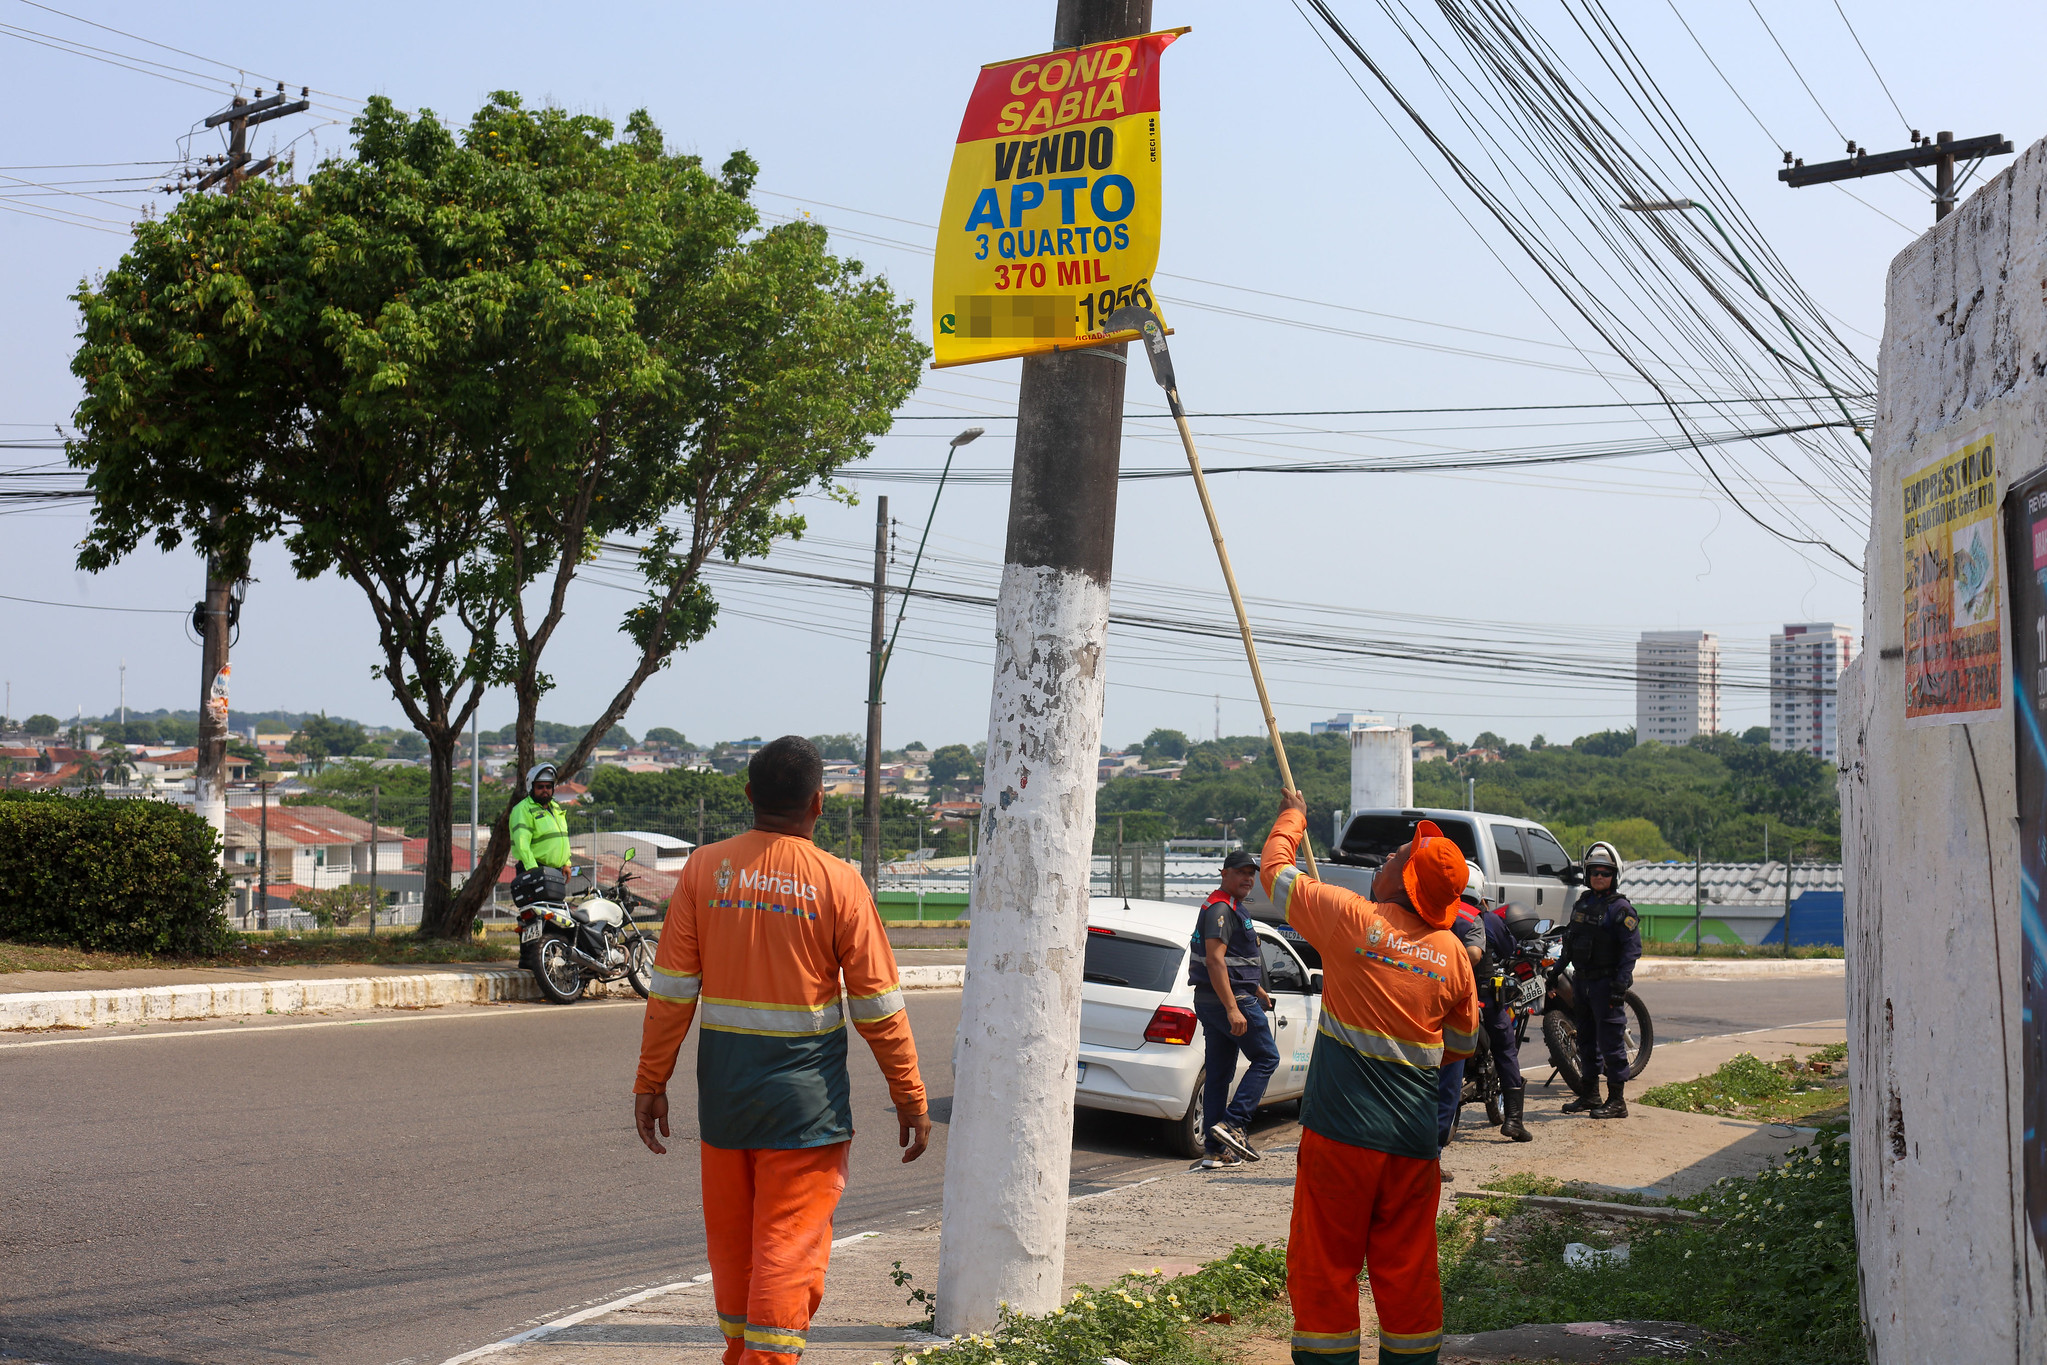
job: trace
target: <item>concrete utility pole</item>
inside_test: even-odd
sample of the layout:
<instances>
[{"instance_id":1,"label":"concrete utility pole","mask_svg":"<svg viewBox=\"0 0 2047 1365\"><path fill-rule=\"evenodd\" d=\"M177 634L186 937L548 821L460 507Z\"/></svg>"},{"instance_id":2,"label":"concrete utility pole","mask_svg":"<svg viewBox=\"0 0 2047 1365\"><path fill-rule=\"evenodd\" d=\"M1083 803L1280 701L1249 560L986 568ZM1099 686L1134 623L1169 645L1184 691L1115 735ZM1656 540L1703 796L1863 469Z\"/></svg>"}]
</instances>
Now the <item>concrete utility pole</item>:
<instances>
[{"instance_id":1,"label":"concrete utility pole","mask_svg":"<svg viewBox=\"0 0 2047 1365\"><path fill-rule=\"evenodd\" d=\"M870 671L865 750L865 771L863 787L861 869L870 893L877 892L881 841L880 822L880 772L882 704L881 693L884 656L885 596L887 588L888 498L880 495L877 500L875 560L871 620Z\"/></svg>"},{"instance_id":2,"label":"concrete utility pole","mask_svg":"<svg viewBox=\"0 0 2047 1365\"><path fill-rule=\"evenodd\" d=\"M1105 650L1125 381L1124 346L1037 355L1023 360L1005 562L998 598L995 672L966 978L955 1051L955 1102L949 1131L938 1285L938 1330L947 1335L992 1328L1002 1302L1023 1313L1046 1313L1060 1297L1067 1218L1082 965L1096 806L1096 776L1105 689ZM1051 47L1064 48L1142 34L1151 28L1151 0L1059 0Z\"/></svg>"},{"instance_id":3,"label":"concrete utility pole","mask_svg":"<svg viewBox=\"0 0 2047 1365\"><path fill-rule=\"evenodd\" d=\"M194 626L203 643L199 730L195 771L195 810L224 841L226 812L224 773L229 718L229 637L238 619L240 603L234 580L216 553L208 553L204 597L194 610ZM274 95L254 101L235 95L229 108L205 119L205 127L229 126L230 150L217 166L184 188L201 192L219 184L232 194L247 180L275 166L274 156L252 165L246 135L251 126L308 109L305 97L291 103L281 86ZM217 511L212 520L216 531L225 526L227 514Z\"/></svg>"}]
</instances>

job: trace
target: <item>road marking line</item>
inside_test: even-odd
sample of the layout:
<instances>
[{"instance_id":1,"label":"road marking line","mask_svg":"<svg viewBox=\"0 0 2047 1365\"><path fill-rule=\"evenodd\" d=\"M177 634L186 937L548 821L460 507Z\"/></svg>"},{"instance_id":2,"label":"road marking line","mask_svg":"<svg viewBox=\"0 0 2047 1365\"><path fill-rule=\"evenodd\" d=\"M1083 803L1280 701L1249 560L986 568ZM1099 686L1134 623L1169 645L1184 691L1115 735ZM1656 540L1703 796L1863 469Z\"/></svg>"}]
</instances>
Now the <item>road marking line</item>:
<instances>
[{"instance_id":1,"label":"road marking line","mask_svg":"<svg viewBox=\"0 0 2047 1365\"><path fill-rule=\"evenodd\" d=\"M336 1020L313 1020L296 1023L121 1034L108 1036L39 1039L21 1042L0 1043L0 1051L53 1046L201 1037L225 1034L242 1035L280 1030L446 1021L463 1019L517 1017L480 1008L473 1012L442 1015L413 1015ZM634 1000L621 1002L586 1002L583 1008L587 1010L610 1008L643 1007L643 1002ZM535 1009L559 1008L552 1006L540 1006Z\"/></svg>"},{"instance_id":2,"label":"road marking line","mask_svg":"<svg viewBox=\"0 0 2047 1365\"><path fill-rule=\"evenodd\" d=\"M838 1249L865 1240L882 1236L879 1231L865 1231L834 1240L831 1244L832 1249Z\"/></svg>"},{"instance_id":3,"label":"road marking line","mask_svg":"<svg viewBox=\"0 0 2047 1365\"><path fill-rule=\"evenodd\" d=\"M509 1349L620 1308L666 1293L692 1287L698 1281L684 1280L651 1288L584 1309L530 1330L447 1359L441 1365L458 1365Z\"/></svg>"},{"instance_id":4,"label":"road marking line","mask_svg":"<svg viewBox=\"0 0 2047 1365\"><path fill-rule=\"evenodd\" d=\"M1843 1018L1820 1019L1714 1035L1702 1035L1680 1040L1672 1040L1664 1046L1673 1046L1712 1040L1747 1036L1822 1025L1840 1024L1845 1026L1847 1020Z\"/></svg>"}]
</instances>

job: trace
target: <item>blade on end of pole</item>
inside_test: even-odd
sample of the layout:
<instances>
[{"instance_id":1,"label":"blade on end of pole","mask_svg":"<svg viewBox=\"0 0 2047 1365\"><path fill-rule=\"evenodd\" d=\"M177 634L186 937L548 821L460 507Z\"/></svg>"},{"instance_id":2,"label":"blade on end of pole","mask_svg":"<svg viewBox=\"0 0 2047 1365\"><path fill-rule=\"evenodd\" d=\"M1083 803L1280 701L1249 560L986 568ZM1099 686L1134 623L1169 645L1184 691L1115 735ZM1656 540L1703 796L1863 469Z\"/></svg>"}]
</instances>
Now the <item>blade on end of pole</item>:
<instances>
[{"instance_id":1,"label":"blade on end of pole","mask_svg":"<svg viewBox=\"0 0 2047 1365\"><path fill-rule=\"evenodd\" d=\"M1177 387L1164 330L1156 316L1151 310L1140 305L1127 305L1118 309L1107 318L1105 328L1108 332L1138 331L1156 380L1163 390L1176 391Z\"/></svg>"}]
</instances>

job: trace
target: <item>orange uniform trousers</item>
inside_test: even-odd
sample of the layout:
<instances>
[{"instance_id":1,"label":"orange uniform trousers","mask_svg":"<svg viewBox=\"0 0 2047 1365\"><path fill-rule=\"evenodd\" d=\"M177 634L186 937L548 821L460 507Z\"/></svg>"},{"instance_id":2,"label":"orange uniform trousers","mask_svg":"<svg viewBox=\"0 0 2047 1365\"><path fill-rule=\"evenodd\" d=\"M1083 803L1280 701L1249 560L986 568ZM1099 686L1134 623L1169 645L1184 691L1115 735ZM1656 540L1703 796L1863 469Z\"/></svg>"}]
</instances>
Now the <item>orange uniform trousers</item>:
<instances>
[{"instance_id":1,"label":"orange uniform trousers","mask_svg":"<svg viewBox=\"0 0 2047 1365\"><path fill-rule=\"evenodd\" d=\"M850 1141L812 1148L730 1150L700 1144L702 1196L715 1302L720 1329L727 1341L723 1365L789 1365L803 1352L811 1320L822 1298L831 1247L835 1209L845 1189Z\"/></svg>"},{"instance_id":2,"label":"orange uniform trousers","mask_svg":"<svg viewBox=\"0 0 2047 1365\"><path fill-rule=\"evenodd\" d=\"M1361 1344L1357 1278L1366 1265L1379 1324L1379 1361L1415 1365L1437 1365L1443 1323L1436 1226L1440 1189L1440 1162L1393 1155L1350 1145L1305 1129L1301 1140L1287 1254L1288 1287L1295 1323L1291 1354L1296 1365L1357 1365Z\"/></svg>"}]
</instances>

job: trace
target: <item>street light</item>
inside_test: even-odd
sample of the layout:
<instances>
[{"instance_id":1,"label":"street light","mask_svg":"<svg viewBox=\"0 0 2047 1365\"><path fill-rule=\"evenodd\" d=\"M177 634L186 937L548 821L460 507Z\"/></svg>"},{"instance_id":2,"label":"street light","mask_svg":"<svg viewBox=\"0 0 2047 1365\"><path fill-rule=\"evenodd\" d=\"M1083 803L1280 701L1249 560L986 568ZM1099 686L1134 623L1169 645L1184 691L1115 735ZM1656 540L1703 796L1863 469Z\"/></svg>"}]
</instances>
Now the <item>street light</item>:
<instances>
[{"instance_id":1,"label":"street light","mask_svg":"<svg viewBox=\"0 0 2047 1365\"><path fill-rule=\"evenodd\" d=\"M986 429L976 426L964 429L949 441L948 454L927 519L899 605L898 617L881 659L880 672L884 676L902 625L916 576L951 465L958 449L984 435Z\"/></svg>"},{"instance_id":2,"label":"street light","mask_svg":"<svg viewBox=\"0 0 2047 1365\"><path fill-rule=\"evenodd\" d=\"M1809 369L1834 399L1851 428L1868 450L1871 444L1865 429L1856 422L1841 395L1827 378L1791 320L1768 293L1756 273L1708 206L1690 199L1626 202L1619 205L1624 210L1640 213L1677 212L1696 210L1705 215L1741 267L1755 291L1771 308L1796 343ZM1774 348L1770 348L1773 355L1778 355Z\"/></svg>"}]
</instances>

